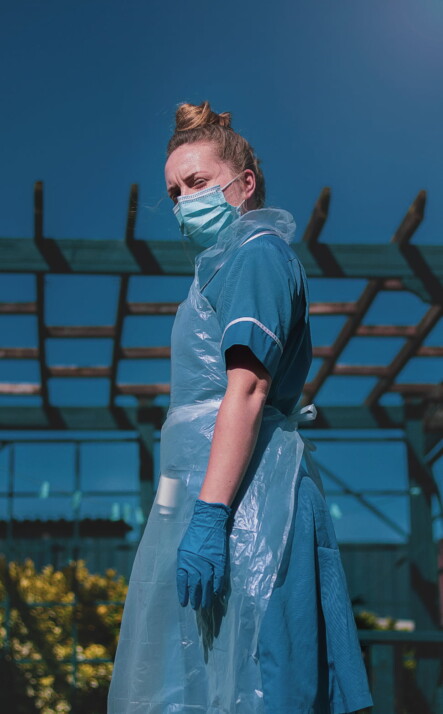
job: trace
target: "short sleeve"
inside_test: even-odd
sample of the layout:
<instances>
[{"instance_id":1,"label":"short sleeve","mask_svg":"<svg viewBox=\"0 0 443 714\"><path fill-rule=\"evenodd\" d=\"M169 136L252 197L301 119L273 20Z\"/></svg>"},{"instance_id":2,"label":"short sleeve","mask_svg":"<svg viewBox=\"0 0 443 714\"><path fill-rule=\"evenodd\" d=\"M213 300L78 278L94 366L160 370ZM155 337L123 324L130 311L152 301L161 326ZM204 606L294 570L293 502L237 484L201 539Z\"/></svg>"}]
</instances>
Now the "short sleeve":
<instances>
[{"instance_id":1,"label":"short sleeve","mask_svg":"<svg viewBox=\"0 0 443 714\"><path fill-rule=\"evenodd\" d=\"M295 256L285 243L281 246L273 241L282 239L262 236L240 247L227 267L227 271L216 304L216 313L222 330L221 349L224 361L226 350L234 344L247 345L274 378L293 323L293 305L297 295L296 280L292 262Z\"/></svg>"}]
</instances>

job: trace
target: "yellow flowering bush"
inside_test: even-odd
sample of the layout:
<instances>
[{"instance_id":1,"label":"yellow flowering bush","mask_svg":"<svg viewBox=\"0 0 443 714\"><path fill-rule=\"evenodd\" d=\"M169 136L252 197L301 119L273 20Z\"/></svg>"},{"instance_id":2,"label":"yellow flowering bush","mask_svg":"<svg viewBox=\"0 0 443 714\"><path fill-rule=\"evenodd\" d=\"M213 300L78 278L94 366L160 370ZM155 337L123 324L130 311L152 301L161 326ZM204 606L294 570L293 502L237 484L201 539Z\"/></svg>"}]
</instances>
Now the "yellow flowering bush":
<instances>
[{"instance_id":1,"label":"yellow flowering bush","mask_svg":"<svg viewBox=\"0 0 443 714\"><path fill-rule=\"evenodd\" d=\"M83 560L73 561L59 571L48 564L38 573L32 560L27 558L23 563L8 562L0 555L0 645L1 649L0 674L3 685L0 689L0 711L17 714L67 714L73 710L78 714L106 714L106 700L119 633L123 608L122 604L126 598L127 584L125 578L109 568L104 575L90 573Z\"/></svg>"}]
</instances>

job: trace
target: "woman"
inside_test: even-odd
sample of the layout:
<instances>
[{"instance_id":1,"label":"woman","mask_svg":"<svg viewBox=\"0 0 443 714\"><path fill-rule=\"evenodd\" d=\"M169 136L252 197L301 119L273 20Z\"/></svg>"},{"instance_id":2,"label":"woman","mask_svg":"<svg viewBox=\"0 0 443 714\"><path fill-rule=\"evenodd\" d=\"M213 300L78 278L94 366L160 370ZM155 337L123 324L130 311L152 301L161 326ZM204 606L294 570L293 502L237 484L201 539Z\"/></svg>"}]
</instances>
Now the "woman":
<instances>
[{"instance_id":1,"label":"woman","mask_svg":"<svg viewBox=\"0 0 443 714\"><path fill-rule=\"evenodd\" d=\"M200 105L182 104L176 112L176 130L169 142L165 170L166 184L182 234L201 250L195 261L195 277L186 300L180 304L173 327L171 343L171 402L161 434L161 475L156 497L133 565L108 699L108 714L231 714L340 714L373 705L333 526L324 498L322 483L309 451L315 447L298 433L298 422L315 418L315 405L296 409L312 358L306 272L290 246L296 226L291 215L284 210L264 208L264 181L257 157L246 140L230 128L230 113L215 114L205 101ZM307 470L300 463L304 454Z\"/></svg>"}]
</instances>

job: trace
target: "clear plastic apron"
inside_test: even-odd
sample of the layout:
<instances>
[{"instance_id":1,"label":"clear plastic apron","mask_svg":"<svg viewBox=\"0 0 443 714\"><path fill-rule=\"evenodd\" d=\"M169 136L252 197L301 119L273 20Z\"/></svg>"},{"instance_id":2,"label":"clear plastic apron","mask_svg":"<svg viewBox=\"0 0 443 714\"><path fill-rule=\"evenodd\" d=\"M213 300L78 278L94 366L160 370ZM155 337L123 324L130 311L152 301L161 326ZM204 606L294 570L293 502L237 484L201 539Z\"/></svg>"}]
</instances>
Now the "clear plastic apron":
<instances>
[{"instance_id":1,"label":"clear plastic apron","mask_svg":"<svg viewBox=\"0 0 443 714\"><path fill-rule=\"evenodd\" d=\"M205 476L216 418L227 384L226 372L220 349L221 331L215 312L200 290L197 256L195 278L186 300L179 306L172 333L171 374L171 404L161 434L161 474L155 499L133 565L123 616L108 701L108 714L264 714L262 685L257 650L260 627L281 563L294 513L294 496L303 453L309 474L322 491L321 480L310 453L315 447L297 428L299 422L315 419L317 410L313 404L297 409L288 417L271 405L265 405L257 442L249 465L233 503L234 516L229 539L228 587L223 598L215 598L212 607L206 610L180 607L176 590L176 550L188 525ZM217 269L224 261L218 259Z\"/></svg>"}]
</instances>

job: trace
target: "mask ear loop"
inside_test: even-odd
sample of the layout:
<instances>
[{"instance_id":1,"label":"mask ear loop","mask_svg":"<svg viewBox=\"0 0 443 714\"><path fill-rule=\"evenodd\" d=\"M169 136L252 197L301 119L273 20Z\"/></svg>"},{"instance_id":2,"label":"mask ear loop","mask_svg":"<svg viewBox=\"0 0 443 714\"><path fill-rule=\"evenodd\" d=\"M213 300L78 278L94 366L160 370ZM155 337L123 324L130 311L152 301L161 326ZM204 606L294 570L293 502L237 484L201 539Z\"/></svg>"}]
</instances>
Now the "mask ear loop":
<instances>
[{"instance_id":1,"label":"mask ear loop","mask_svg":"<svg viewBox=\"0 0 443 714\"><path fill-rule=\"evenodd\" d=\"M246 169L244 169L240 172L223 187L221 187L222 192L224 193L225 189L230 185L242 175ZM239 210L240 215L244 215L247 211L246 207L242 206L244 205L247 199L246 198L237 206L233 206Z\"/></svg>"}]
</instances>

